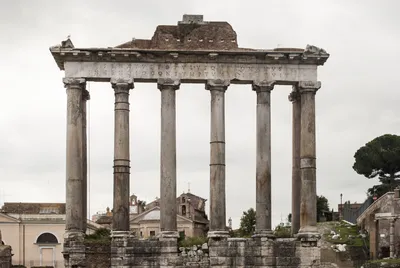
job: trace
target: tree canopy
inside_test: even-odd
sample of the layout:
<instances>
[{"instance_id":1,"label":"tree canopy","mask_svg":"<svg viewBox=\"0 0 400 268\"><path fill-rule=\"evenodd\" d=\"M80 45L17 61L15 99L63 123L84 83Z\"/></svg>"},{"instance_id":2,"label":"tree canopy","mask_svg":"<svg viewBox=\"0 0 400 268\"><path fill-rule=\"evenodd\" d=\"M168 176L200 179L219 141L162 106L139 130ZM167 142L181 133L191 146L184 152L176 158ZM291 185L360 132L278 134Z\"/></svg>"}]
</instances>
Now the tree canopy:
<instances>
[{"instance_id":1,"label":"tree canopy","mask_svg":"<svg viewBox=\"0 0 400 268\"><path fill-rule=\"evenodd\" d=\"M318 196L317 197L317 219L319 219L319 217L323 215L323 212L329 212L329 204L327 198L322 195Z\"/></svg>"},{"instance_id":2,"label":"tree canopy","mask_svg":"<svg viewBox=\"0 0 400 268\"><path fill-rule=\"evenodd\" d=\"M392 190L399 184L400 174L400 136L389 134L385 134L374 139L358 149L354 156L355 162L353 168L357 173L364 176L369 179L375 178L377 177L382 184L370 189L369 188L369 193L373 192L377 193L377 189L381 195L390 190Z\"/></svg>"},{"instance_id":3,"label":"tree canopy","mask_svg":"<svg viewBox=\"0 0 400 268\"><path fill-rule=\"evenodd\" d=\"M249 211L244 211L242 216L240 220L240 229L239 227L240 235L243 236L250 236L254 233L255 229L256 221L256 211L252 208L251 208L247 210Z\"/></svg>"}]
</instances>

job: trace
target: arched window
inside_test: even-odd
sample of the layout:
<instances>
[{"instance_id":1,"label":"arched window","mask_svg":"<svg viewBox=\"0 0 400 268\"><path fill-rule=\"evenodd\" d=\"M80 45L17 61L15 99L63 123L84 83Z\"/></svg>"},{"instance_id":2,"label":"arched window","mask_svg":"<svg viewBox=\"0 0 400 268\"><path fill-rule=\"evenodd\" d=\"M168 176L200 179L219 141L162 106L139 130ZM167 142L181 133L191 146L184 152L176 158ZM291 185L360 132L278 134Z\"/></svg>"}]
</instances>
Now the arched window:
<instances>
[{"instance_id":1,"label":"arched window","mask_svg":"<svg viewBox=\"0 0 400 268\"><path fill-rule=\"evenodd\" d=\"M58 240L57 240L56 236L50 233L42 233L37 239L36 243L39 244L58 244Z\"/></svg>"}]
</instances>

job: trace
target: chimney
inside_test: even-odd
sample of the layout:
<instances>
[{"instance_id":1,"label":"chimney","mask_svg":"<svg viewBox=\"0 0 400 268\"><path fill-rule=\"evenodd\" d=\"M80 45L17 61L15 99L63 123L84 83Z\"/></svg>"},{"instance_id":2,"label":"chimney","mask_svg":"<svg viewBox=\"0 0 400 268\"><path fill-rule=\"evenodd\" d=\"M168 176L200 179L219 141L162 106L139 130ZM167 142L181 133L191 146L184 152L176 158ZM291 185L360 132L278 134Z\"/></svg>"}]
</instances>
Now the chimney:
<instances>
[{"instance_id":1,"label":"chimney","mask_svg":"<svg viewBox=\"0 0 400 268\"><path fill-rule=\"evenodd\" d=\"M394 198L400 198L400 190L397 186L394 190Z\"/></svg>"}]
</instances>

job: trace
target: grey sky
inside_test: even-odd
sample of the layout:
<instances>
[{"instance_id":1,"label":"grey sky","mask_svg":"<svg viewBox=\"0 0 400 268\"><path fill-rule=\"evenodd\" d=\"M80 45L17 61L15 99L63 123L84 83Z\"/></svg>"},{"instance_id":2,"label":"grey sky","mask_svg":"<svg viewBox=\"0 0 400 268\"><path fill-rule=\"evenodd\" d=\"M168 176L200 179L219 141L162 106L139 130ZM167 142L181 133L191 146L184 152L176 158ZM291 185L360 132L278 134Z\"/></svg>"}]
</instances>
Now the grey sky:
<instances>
[{"instance_id":1,"label":"grey sky","mask_svg":"<svg viewBox=\"0 0 400 268\"><path fill-rule=\"evenodd\" d=\"M0 43L2 54L0 65L1 96L0 101L0 151L1 201L42 202L65 202L65 172L66 96L62 81L63 74L56 65L48 49L70 35L75 47L102 47L115 46L134 38L150 38L158 24L176 24L184 14L203 14L205 20L228 21L237 33L240 47L273 48L279 46L304 48L309 43L326 49L332 56L319 70L319 79L323 84L316 97L317 126L317 191L328 198L332 207L336 209L342 192L345 200L364 201L366 189L378 181L370 181L352 171L353 155L358 148L375 137L385 133L399 134L400 130L400 99L398 65L400 54L396 52L400 45L398 1L208 1L154 1L23 1L2 1L0 12ZM227 190L227 217L232 217L234 226L238 226L242 212L255 205L255 107L256 95L249 86L230 86L226 94ZM183 84L177 94L178 194L187 191L189 182L192 193L209 198L209 123L210 97L204 86ZM131 93L131 192L148 201L159 195L160 108L160 93L155 85L137 83ZM90 210L92 214L112 205L113 115L113 91L109 83L89 83L90 93ZM287 99L290 87L277 86L272 93L272 184L273 226L290 213L291 181L291 104Z\"/></svg>"}]
</instances>

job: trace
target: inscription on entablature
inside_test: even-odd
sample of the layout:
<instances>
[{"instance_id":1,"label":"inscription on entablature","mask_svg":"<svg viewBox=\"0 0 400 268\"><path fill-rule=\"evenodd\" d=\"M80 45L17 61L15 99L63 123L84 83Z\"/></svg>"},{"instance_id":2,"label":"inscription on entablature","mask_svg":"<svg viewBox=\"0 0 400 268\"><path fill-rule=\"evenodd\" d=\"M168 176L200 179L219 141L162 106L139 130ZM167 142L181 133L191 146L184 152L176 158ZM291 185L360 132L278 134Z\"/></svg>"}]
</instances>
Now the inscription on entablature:
<instances>
[{"instance_id":1,"label":"inscription on entablature","mask_svg":"<svg viewBox=\"0 0 400 268\"><path fill-rule=\"evenodd\" d=\"M247 64L243 63L239 64L215 63L129 63L107 62L65 62L65 77L82 77L90 80L116 78L128 78L141 81L154 81L160 78L166 78L186 80L197 80L202 81L210 79L216 79L246 81L286 81L290 82L295 81L317 81L317 66L313 65L275 64L277 65L257 64Z\"/></svg>"}]
</instances>

